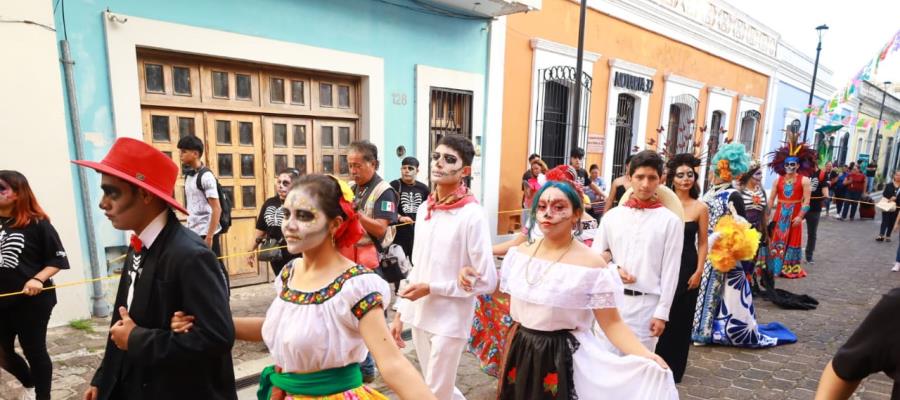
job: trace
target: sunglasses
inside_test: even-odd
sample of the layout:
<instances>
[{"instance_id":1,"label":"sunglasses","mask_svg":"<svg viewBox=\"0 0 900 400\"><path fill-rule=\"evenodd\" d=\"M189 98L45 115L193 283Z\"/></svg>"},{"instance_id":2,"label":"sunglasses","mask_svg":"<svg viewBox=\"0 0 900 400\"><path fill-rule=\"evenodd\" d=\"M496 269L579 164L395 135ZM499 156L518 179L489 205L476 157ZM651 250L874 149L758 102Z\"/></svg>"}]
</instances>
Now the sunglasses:
<instances>
[{"instance_id":1,"label":"sunglasses","mask_svg":"<svg viewBox=\"0 0 900 400\"><path fill-rule=\"evenodd\" d=\"M433 161L437 161L441 159L442 155L444 160L444 161L449 164L454 164L458 161L458 157L456 155L436 152L432 153L431 158Z\"/></svg>"}]
</instances>

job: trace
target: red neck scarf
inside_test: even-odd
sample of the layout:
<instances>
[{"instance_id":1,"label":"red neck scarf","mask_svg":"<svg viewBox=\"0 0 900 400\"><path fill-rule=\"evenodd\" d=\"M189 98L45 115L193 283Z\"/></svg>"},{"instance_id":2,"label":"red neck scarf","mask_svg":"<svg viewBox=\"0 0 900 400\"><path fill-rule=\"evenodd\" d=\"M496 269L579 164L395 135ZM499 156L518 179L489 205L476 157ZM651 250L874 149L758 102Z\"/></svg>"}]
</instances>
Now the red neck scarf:
<instances>
[{"instance_id":1,"label":"red neck scarf","mask_svg":"<svg viewBox=\"0 0 900 400\"><path fill-rule=\"evenodd\" d=\"M659 208L663 206L662 204L656 196L652 197L650 200L644 201L637 198L636 196L632 195L624 205L625 206L631 208L640 210L647 209L652 209Z\"/></svg>"},{"instance_id":2,"label":"red neck scarf","mask_svg":"<svg viewBox=\"0 0 900 400\"><path fill-rule=\"evenodd\" d=\"M439 200L436 199L437 191L432 191L427 200L427 207L425 220L430 220L433 210L448 210L460 208L470 203L477 203L477 199L471 194L466 186L460 185L455 191L443 199Z\"/></svg>"}]
</instances>

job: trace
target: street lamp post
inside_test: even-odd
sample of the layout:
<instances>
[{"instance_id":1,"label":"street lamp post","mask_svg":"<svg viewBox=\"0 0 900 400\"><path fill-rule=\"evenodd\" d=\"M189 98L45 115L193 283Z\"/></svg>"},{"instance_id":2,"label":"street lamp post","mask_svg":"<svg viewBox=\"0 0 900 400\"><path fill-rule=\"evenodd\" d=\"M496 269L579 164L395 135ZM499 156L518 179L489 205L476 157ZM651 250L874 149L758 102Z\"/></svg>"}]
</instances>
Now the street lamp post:
<instances>
[{"instance_id":1,"label":"street lamp post","mask_svg":"<svg viewBox=\"0 0 900 400\"><path fill-rule=\"evenodd\" d=\"M580 125L582 101L583 69L584 38L585 30L585 24L587 0L581 0L580 4L579 27L576 67L576 85L573 111L572 130L572 137L569 143L577 143L580 136Z\"/></svg>"},{"instance_id":2,"label":"street lamp post","mask_svg":"<svg viewBox=\"0 0 900 400\"><path fill-rule=\"evenodd\" d=\"M811 86L808 103L811 107L813 99L816 83L817 72L819 60L819 56L822 48L822 39L823 31L829 29L827 25L824 24L816 27L818 34L818 43L816 51L817 51L815 60ZM803 141L806 142L807 137L808 127L810 116L808 112L806 115L806 121L804 125Z\"/></svg>"}]
</instances>

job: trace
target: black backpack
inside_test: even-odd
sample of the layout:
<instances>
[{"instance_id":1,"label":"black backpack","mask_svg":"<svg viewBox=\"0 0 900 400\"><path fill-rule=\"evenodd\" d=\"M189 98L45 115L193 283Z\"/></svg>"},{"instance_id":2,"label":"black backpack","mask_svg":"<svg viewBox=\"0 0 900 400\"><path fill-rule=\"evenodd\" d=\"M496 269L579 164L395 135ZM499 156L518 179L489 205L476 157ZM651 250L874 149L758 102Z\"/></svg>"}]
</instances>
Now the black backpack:
<instances>
[{"instance_id":1,"label":"black backpack","mask_svg":"<svg viewBox=\"0 0 900 400\"><path fill-rule=\"evenodd\" d=\"M214 176L216 183L216 187L219 200L222 211L221 212L219 224L221 229L219 234L227 233L232 223L231 211L233 207L232 200L224 194L221 186L217 178ZM213 173L208 167L204 166L197 171L196 187L202 192L204 192L201 179L203 174L206 172Z\"/></svg>"}]
</instances>

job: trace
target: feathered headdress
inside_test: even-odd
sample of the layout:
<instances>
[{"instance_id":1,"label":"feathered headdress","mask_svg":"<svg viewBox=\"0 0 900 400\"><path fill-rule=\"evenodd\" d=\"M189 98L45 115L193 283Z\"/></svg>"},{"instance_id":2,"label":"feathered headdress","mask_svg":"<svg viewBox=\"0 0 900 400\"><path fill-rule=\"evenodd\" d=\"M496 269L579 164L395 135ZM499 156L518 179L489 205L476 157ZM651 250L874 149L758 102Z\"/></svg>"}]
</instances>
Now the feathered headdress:
<instances>
[{"instance_id":1,"label":"feathered headdress","mask_svg":"<svg viewBox=\"0 0 900 400\"><path fill-rule=\"evenodd\" d=\"M668 169L670 174L674 173L676 168L683 165L688 165L692 168L697 168L702 164L702 160L694 155L693 153L680 153L676 154L669 158L666 165Z\"/></svg>"},{"instance_id":2,"label":"feathered headdress","mask_svg":"<svg viewBox=\"0 0 900 400\"><path fill-rule=\"evenodd\" d=\"M748 170L750 162L750 158L744 145L739 143L728 143L720 148L711 161L713 162L715 175L719 178L725 181L730 181L744 173Z\"/></svg>"},{"instance_id":3,"label":"feathered headdress","mask_svg":"<svg viewBox=\"0 0 900 400\"><path fill-rule=\"evenodd\" d=\"M812 176L815 172L817 165L817 152L805 143L799 141L799 134L793 133L788 133L787 139L781 147L768 155L771 159L768 165L770 169L780 175L784 175L786 172L784 166L788 160L795 160L799 163L797 173L806 176Z\"/></svg>"}]
</instances>

